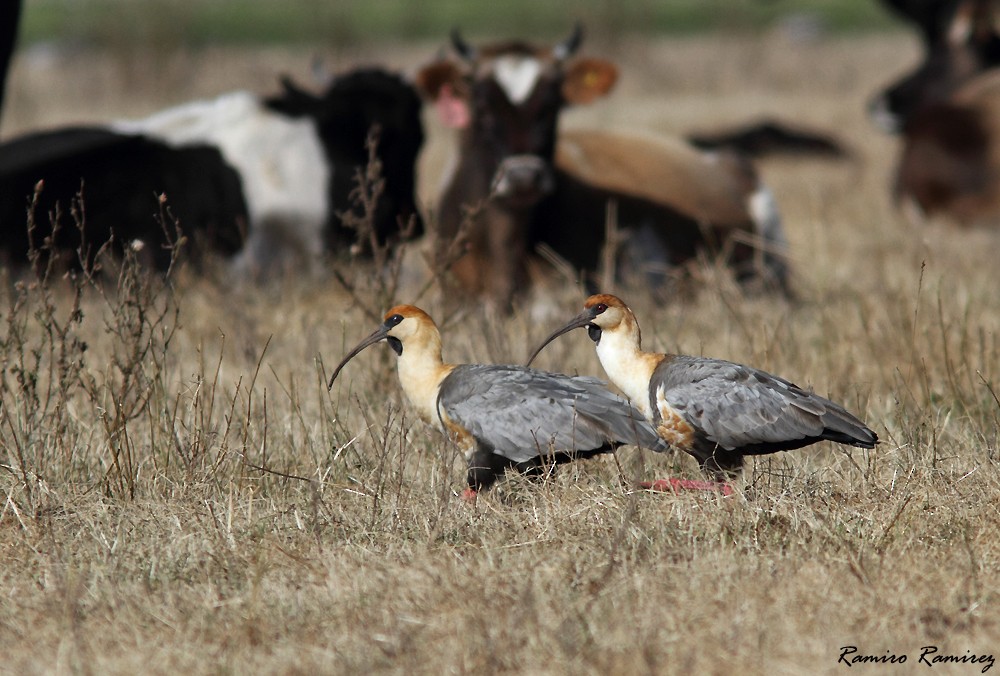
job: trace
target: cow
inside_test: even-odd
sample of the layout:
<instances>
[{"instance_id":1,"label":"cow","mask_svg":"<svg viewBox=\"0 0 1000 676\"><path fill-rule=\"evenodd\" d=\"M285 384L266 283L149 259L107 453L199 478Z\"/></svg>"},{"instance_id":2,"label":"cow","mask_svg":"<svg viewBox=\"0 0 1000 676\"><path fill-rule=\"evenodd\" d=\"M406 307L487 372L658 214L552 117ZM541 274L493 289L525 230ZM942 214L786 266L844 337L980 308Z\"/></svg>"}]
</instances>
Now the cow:
<instances>
[{"instance_id":1,"label":"cow","mask_svg":"<svg viewBox=\"0 0 1000 676\"><path fill-rule=\"evenodd\" d=\"M889 133L899 133L905 130L907 122L915 112L929 105L943 101L972 78L1000 64L1000 38L993 26L994 0L884 0L889 7L915 24L922 36L924 57L918 66L886 87L869 102L869 114L878 127Z\"/></svg>"},{"instance_id":2,"label":"cow","mask_svg":"<svg viewBox=\"0 0 1000 676\"><path fill-rule=\"evenodd\" d=\"M1000 223L1000 68L973 78L944 101L926 106L916 111L906 125L894 183L894 197L917 221L938 216L960 225L995 225Z\"/></svg>"},{"instance_id":3,"label":"cow","mask_svg":"<svg viewBox=\"0 0 1000 676\"><path fill-rule=\"evenodd\" d=\"M995 8L992 0L955 0L938 5L918 6L913 14L921 21L926 49L924 61L916 70L885 90L871 106L873 117L884 129L901 132L902 143L893 186L893 197L915 221L937 216L960 225L996 223L1000 217L1000 69L995 67L1000 61L1000 36L993 26Z\"/></svg>"},{"instance_id":4,"label":"cow","mask_svg":"<svg viewBox=\"0 0 1000 676\"><path fill-rule=\"evenodd\" d=\"M509 308L513 298L528 287L530 262L539 247L547 247L587 275L596 271L605 239L608 204L614 205L621 230L628 238L619 267L650 271L656 282L700 254L722 255L747 279L764 275L784 289L789 276L784 256L785 239L770 193L762 187L750 163L727 155L703 155L684 144L603 131L559 133L559 114L566 106L585 104L607 95L619 75L615 65L602 59L573 57L583 38L579 24L567 39L549 48L515 40L473 48L454 30L451 41L453 53L423 67L416 75L417 88L435 104L444 124L459 129L458 151L436 211L438 239L449 243L457 234L466 239L465 253L451 268L461 287L501 308Z\"/></svg>"},{"instance_id":5,"label":"cow","mask_svg":"<svg viewBox=\"0 0 1000 676\"><path fill-rule=\"evenodd\" d=\"M264 99L248 92L233 92L211 100L191 102L140 119L30 133L0 144L0 226L3 252L12 264L25 263L29 248L27 217L33 222L32 243L37 247L48 237L53 251L73 253L81 246L92 253L113 234L119 248L140 239L154 264L163 270L171 261L169 224L158 223L161 193L171 214L197 250L236 256L232 265L238 270L265 275L295 261L314 266L327 251L341 251L354 240L353 197L357 172L369 162L369 133L373 128L384 187L371 218L377 241L390 244L403 232L419 236L423 227L414 199L415 162L423 141L420 98L408 81L378 68L363 68L339 76L320 94L309 93L285 77L281 93ZM78 192L82 202L83 241L69 211ZM62 218L51 238L57 204Z\"/></svg>"},{"instance_id":6,"label":"cow","mask_svg":"<svg viewBox=\"0 0 1000 676\"><path fill-rule=\"evenodd\" d=\"M4 0L0 5L0 110L2 112L7 74L16 43L22 4L21 0Z\"/></svg>"}]
</instances>

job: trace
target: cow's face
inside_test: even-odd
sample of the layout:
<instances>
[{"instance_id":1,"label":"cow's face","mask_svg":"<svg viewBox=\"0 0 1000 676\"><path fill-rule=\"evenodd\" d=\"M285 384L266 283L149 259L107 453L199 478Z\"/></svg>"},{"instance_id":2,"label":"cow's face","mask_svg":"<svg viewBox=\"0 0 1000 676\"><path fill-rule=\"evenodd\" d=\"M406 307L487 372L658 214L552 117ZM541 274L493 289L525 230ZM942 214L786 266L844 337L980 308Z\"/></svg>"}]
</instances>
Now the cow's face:
<instances>
[{"instance_id":1,"label":"cow's face","mask_svg":"<svg viewBox=\"0 0 1000 676\"><path fill-rule=\"evenodd\" d=\"M994 27L994 12L991 0L965 0L954 4L954 9L941 18L942 26L922 26L925 37L925 58L918 68L889 87L871 101L869 108L870 116L879 127L891 133L901 132L915 112L926 106L943 100L971 78L988 69L1000 65L1000 37Z\"/></svg>"},{"instance_id":2,"label":"cow's face","mask_svg":"<svg viewBox=\"0 0 1000 676\"><path fill-rule=\"evenodd\" d=\"M569 40L554 47L539 48L522 42L511 42L472 49L455 34L452 41L457 57L444 59L425 67L417 74L417 85L435 104L440 118L446 125L467 130L462 153L469 153L492 172L490 197L510 207L529 207L553 188L553 161L559 113L565 105L587 103L606 94L617 79L617 69L610 63L595 59L571 59L570 55L580 43L579 28Z\"/></svg>"}]
</instances>

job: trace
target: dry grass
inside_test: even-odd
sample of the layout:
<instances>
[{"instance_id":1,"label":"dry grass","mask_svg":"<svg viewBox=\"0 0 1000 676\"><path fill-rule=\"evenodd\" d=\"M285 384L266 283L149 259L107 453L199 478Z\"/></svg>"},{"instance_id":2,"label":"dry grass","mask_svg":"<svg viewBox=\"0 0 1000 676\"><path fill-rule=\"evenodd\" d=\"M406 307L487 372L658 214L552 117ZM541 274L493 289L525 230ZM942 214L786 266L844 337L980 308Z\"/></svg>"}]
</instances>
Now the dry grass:
<instances>
[{"instance_id":1,"label":"dry grass","mask_svg":"<svg viewBox=\"0 0 1000 676\"><path fill-rule=\"evenodd\" d=\"M462 462L436 432L412 418L400 399L390 351L374 348L352 363L332 393L325 389L327 371L372 325L332 282L291 281L273 290L238 289L183 274L169 287L142 280L83 289L76 313L72 282L4 288L0 414L0 672L253 672L812 673L844 671L839 648L853 644L866 654L908 653L907 666L869 666L866 673L914 671L921 645L960 655L995 651L1000 646L997 433L1000 416L1000 311L996 291L997 234L910 227L891 209L886 194L894 143L871 130L861 110L869 93L913 57L913 45L901 39L841 40L801 46L775 38L762 44L692 40L607 46L623 62L627 77L614 101L571 115L570 124L599 123L677 131L779 111L840 132L859 156L846 164L772 162L763 169L785 211L797 270L798 303L740 296L725 277L706 270L704 290L693 297L657 305L643 291L623 290L644 325L647 345L746 361L815 387L860 413L885 441L874 453L826 445L755 462L736 497L651 495L629 490L612 458L576 463L542 484L512 478L470 507L454 497L463 480ZM69 120L96 99L155 107L169 97L144 79L113 81L84 105L71 94L86 61L76 56L38 81L22 70L15 74L7 130L28 127L34 111ZM583 295L569 287L551 299L557 315L538 324L527 311L504 323L468 311L444 325L447 359L519 362L555 322L576 312ZM199 62L192 89L269 88L273 72L244 72L235 52ZM593 349L582 332L545 350L542 367L600 375ZM618 456L625 478L696 473L687 458ZM429 148L422 182L428 195L447 144L437 138ZM72 95L44 107L34 91ZM290 54L281 63L305 68L308 54ZM423 305L440 316L446 309L440 298L426 298ZM952 673L980 673L981 665L952 665Z\"/></svg>"}]
</instances>

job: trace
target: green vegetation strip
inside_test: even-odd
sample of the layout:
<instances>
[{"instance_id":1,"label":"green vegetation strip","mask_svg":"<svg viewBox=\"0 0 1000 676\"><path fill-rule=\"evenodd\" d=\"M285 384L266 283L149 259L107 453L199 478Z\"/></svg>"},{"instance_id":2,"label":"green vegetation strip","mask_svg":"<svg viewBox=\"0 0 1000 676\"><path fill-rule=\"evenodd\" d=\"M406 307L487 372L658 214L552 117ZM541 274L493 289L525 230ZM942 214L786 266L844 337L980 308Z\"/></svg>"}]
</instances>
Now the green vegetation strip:
<instances>
[{"instance_id":1,"label":"green vegetation strip","mask_svg":"<svg viewBox=\"0 0 1000 676\"><path fill-rule=\"evenodd\" d=\"M469 2L462 0L431 0L420 2L401 0L307 0L285 3L262 0L28 0L21 31L24 41L67 40L85 43L131 43L163 47L217 43L290 43L334 40L344 45L368 40L434 38L444 35L455 25L472 35L499 35L550 36L562 32L576 18L607 33L635 32L680 34L722 30L762 30L792 16L809 17L825 28L841 32L880 30L899 25L873 0L670 0L662 3L649 0L587 0L580 2L559 1L540 3L535 0L507 0L502 3Z\"/></svg>"}]
</instances>

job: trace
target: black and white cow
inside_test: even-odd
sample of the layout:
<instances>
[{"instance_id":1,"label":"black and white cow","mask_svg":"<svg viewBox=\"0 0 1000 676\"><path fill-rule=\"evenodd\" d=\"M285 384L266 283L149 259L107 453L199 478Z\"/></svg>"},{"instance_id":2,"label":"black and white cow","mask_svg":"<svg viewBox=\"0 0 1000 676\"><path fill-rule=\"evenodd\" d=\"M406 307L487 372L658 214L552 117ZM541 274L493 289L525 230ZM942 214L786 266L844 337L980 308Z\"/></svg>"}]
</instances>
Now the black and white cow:
<instances>
[{"instance_id":1,"label":"black and white cow","mask_svg":"<svg viewBox=\"0 0 1000 676\"><path fill-rule=\"evenodd\" d=\"M73 251L80 245L79 233L68 213L75 194L82 196L86 243L92 252L113 234L119 246L141 239L160 268L170 262L164 232L156 217L160 209L158 195L165 194L171 211L195 247L232 255L243 246L235 267L253 272L273 270L274 266L304 259L310 265L354 239L341 216L354 208L351 196L357 171L368 163L366 140L373 126L378 132L378 154L385 186L372 223L380 241L392 241L410 219L416 219L410 234L420 234L423 227L414 202L414 165L423 140L419 96L403 78L378 69L361 69L340 76L320 95L311 94L285 80L283 93L265 100L245 91L174 107L141 120L115 122L104 126L65 128L25 135L0 145L0 243L11 263L24 262L28 250L27 211L37 185L38 201L32 216L35 246L51 233L51 215L59 204L63 215L53 245L56 250Z\"/></svg>"}]
</instances>

